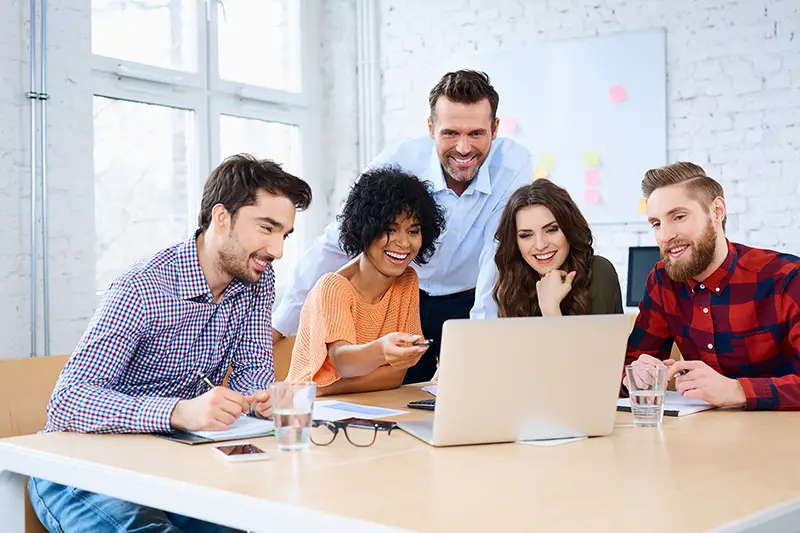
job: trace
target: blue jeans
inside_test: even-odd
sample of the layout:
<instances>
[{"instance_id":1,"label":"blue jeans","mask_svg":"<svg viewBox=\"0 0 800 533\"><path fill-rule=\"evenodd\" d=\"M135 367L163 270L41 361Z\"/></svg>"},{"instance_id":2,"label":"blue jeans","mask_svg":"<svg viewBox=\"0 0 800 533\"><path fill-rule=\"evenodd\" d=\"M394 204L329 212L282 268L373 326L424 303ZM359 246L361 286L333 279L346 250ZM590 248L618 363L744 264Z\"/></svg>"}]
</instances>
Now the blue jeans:
<instances>
[{"instance_id":1,"label":"blue jeans","mask_svg":"<svg viewBox=\"0 0 800 533\"><path fill-rule=\"evenodd\" d=\"M176 514L170 513L101 495L35 478L29 478L28 489L31 502L37 516L49 533L76 533L81 532L108 533L232 533L236 530Z\"/></svg>"}]
</instances>

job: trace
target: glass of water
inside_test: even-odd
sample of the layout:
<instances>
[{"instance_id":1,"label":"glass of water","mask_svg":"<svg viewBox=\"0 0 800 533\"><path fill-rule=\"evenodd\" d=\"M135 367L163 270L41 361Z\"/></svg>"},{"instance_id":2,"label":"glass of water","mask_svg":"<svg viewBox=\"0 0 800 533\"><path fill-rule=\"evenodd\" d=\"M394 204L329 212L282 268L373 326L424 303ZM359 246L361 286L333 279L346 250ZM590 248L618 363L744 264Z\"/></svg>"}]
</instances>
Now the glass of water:
<instances>
[{"instance_id":1,"label":"glass of water","mask_svg":"<svg viewBox=\"0 0 800 533\"><path fill-rule=\"evenodd\" d=\"M634 426L639 427L661 427L664 409L664 402L667 380L668 366L661 364L657 365L641 364L626 365L627 384L630 400Z\"/></svg>"},{"instance_id":2,"label":"glass of water","mask_svg":"<svg viewBox=\"0 0 800 533\"><path fill-rule=\"evenodd\" d=\"M278 449L286 451L304 450L309 446L313 408L316 391L316 384L312 382L299 382L295 383L277 382L268 386L273 406L273 416Z\"/></svg>"}]
</instances>

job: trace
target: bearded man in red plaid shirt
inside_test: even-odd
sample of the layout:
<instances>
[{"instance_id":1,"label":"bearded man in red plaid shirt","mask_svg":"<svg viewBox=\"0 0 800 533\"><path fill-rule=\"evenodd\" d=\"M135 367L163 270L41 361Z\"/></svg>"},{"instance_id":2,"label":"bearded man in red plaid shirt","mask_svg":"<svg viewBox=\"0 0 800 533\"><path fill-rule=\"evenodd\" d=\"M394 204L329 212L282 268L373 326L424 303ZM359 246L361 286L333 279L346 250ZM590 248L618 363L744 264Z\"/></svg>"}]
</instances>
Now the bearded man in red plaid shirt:
<instances>
[{"instance_id":1,"label":"bearded man in red plaid shirt","mask_svg":"<svg viewBox=\"0 0 800 533\"><path fill-rule=\"evenodd\" d=\"M648 277L638 316L628 342L626 364L635 364L637 379L648 380L648 368L661 363L670 366L668 379L675 379L676 388L685 398L699 398L717 406L734 406L750 410L763 409L800 410L800 258L793 255L731 243L725 236L726 205L722 186L697 165L684 161L648 171L642 182L642 191L647 201L647 211L662 257ZM673 343L677 343L684 360L676 362L668 359Z\"/></svg>"}]
</instances>

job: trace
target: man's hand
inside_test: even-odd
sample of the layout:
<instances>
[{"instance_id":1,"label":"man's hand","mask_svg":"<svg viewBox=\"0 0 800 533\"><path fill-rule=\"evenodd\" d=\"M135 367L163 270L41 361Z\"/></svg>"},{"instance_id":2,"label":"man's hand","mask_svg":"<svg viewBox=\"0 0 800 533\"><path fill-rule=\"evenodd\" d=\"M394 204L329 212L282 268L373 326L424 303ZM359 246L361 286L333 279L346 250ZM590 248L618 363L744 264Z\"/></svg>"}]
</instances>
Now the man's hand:
<instances>
[{"instance_id":1,"label":"man's hand","mask_svg":"<svg viewBox=\"0 0 800 533\"><path fill-rule=\"evenodd\" d=\"M725 377L717 372L702 361L678 361L671 365L668 375L668 379L672 379L676 373L683 370L688 372L676 378L676 390L686 398L695 398L704 400L711 404L719 407L728 406L743 407L746 403L746 398L743 388L737 380Z\"/></svg>"},{"instance_id":2,"label":"man's hand","mask_svg":"<svg viewBox=\"0 0 800 533\"><path fill-rule=\"evenodd\" d=\"M558 270L553 270L548 273L536 283L536 287L539 306L542 311L542 316L561 316L560 305L561 302L571 290L573 281L576 274L575 270L569 273Z\"/></svg>"},{"instance_id":3,"label":"man's hand","mask_svg":"<svg viewBox=\"0 0 800 533\"><path fill-rule=\"evenodd\" d=\"M387 363L394 368L401 369L409 368L415 365L427 350L429 346L411 346L410 344L422 338L421 336L404 333L397 332L390 333L378 339L382 355Z\"/></svg>"},{"instance_id":4,"label":"man's hand","mask_svg":"<svg viewBox=\"0 0 800 533\"><path fill-rule=\"evenodd\" d=\"M271 418L272 414L272 400L268 391L264 390L260 390L253 393L252 395L247 397L247 400L251 407L251 411L259 418Z\"/></svg>"},{"instance_id":5,"label":"man's hand","mask_svg":"<svg viewBox=\"0 0 800 533\"><path fill-rule=\"evenodd\" d=\"M655 367L663 365L669 366L674 362L670 360L662 361L647 354L641 354L638 359L630 365L633 367L635 384L640 387L649 387L656 383L656 374ZM626 388L630 388L627 381L630 377L626 376L625 384Z\"/></svg>"},{"instance_id":6,"label":"man's hand","mask_svg":"<svg viewBox=\"0 0 800 533\"><path fill-rule=\"evenodd\" d=\"M172 412L170 419L170 425L176 429L183 429L191 431L224 431L243 413L248 411L249 407L247 399L241 394L225 387L215 387L206 393L191 400L182 400L178 402Z\"/></svg>"}]
</instances>

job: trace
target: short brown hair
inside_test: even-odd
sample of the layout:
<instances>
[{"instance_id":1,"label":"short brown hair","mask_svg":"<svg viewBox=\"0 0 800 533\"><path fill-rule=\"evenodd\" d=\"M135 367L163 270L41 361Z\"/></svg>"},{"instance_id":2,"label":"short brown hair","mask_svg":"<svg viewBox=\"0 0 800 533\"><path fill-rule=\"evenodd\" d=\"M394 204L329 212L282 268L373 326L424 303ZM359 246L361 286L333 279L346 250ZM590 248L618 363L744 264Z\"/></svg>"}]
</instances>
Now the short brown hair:
<instances>
[{"instance_id":1,"label":"short brown hair","mask_svg":"<svg viewBox=\"0 0 800 533\"><path fill-rule=\"evenodd\" d=\"M435 112L435 107L439 97L443 96L454 102L468 104L478 103L484 99L488 99L491 109L492 128L493 130L499 103L499 95L491 84L489 76L483 72L471 70L459 70L445 74L431 90L429 94L430 115L433 120Z\"/></svg>"},{"instance_id":2,"label":"short brown hair","mask_svg":"<svg viewBox=\"0 0 800 533\"><path fill-rule=\"evenodd\" d=\"M676 185L683 185L695 199L697 199L708 213L708 206L718 197L724 198L724 191L722 185L707 175L704 169L698 165L690 162L676 162L660 168L651 169L646 172L641 184L642 193L647 200L656 189ZM725 230L726 219L723 219L722 225Z\"/></svg>"},{"instance_id":3,"label":"short brown hair","mask_svg":"<svg viewBox=\"0 0 800 533\"><path fill-rule=\"evenodd\" d=\"M235 217L240 208L255 204L258 191L263 190L271 194L287 198L301 211L307 209L312 199L311 187L303 180L283 170L280 164L267 159L258 159L248 154L238 154L227 158L212 171L207 180L204 187L198 223L200 230L205 232L210 225L212 208L220 203Z\"/></svg>"}]
</instances>

